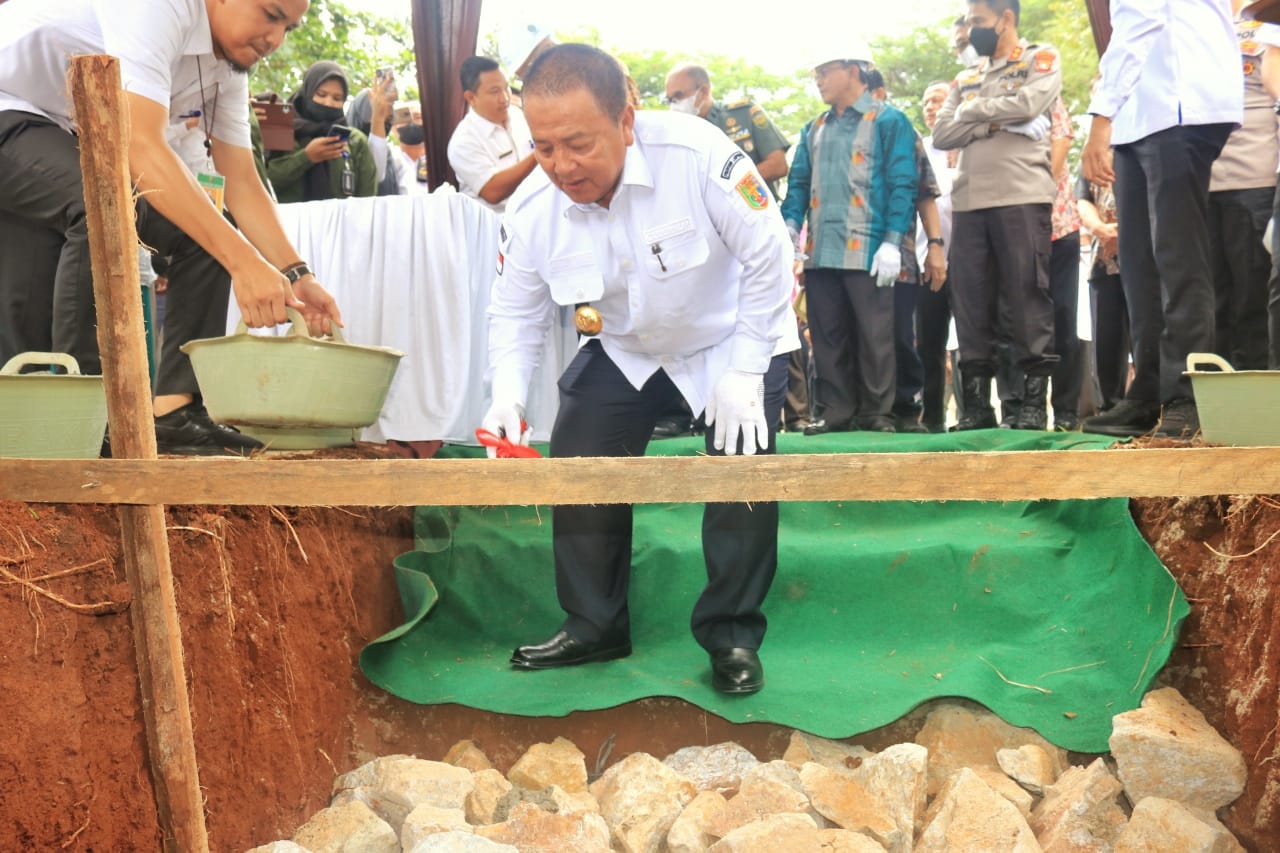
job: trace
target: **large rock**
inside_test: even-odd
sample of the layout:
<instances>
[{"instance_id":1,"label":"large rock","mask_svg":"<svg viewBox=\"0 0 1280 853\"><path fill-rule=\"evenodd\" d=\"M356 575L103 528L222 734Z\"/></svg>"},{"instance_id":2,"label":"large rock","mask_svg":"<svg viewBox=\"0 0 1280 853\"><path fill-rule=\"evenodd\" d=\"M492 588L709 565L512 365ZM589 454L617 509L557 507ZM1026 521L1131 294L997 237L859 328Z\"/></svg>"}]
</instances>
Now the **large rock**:
<instances>
[{"instance_id":1,"label":"large rock","mask_svg":"<svg viewBox=\"0 0 1280 853\"><path fill-rule=\"evenodd\" d=\"M1124 828L1126 817L1117 800L1122 790L1122 785L1109 770L1103 759L1098 758L1087 767L1069 767L1059 778L1056 783L1046 789L1044 798L1036 807L1029 822L1046 853L1091 853L1110 850Z\"/></svg>"},{"instance_id":2,"label":"large rock","mask_svg":"<svg viewBox=\"0 0 1280 853\"><path fill-rule=\"evenodd\" d=\"M797 769L810 762L820 764L837 771L850 771L860 766L862 762L873 754L863 747L820 738L800 731L793 731L787 748L782 759Z\"/></svg>"},{"instance_id":3,"label":"large rock","mask_svg":"<svg viewBox=\"0 0 1280 853\"><path fill-rule=\"evenodd\" d=\"M474 826L488 825L498 821L497 811L506 796L514 787L497 769L485 769L473 773L473 790L468 794L464 803L464 809L467 821Z\"/></svg>"},{"instance_id":4,"label":"large rock","mask_svg":"<svg viewBox=\"0 0 1280 853\"><path fill-rule=\"evenodd\" d=\"M765 816L762 820L753 821L735 829L709 848L708 853L811 853L819 848L817 838L818 828L812 819L805 815L797 814L777 814Z\"/></svg>"},{"instance_id":5,"label":"large rock","mask_svg":"<svg viewBox=\"0 0 1280 853\"><path fill-rule=\"evenodd\" d=\"M398 833L407 815L418 806L429 805L446 809L464 809L466 800L474 786L472 773L462 768L441 762L429 761L406 756L392 756L376 759L335 780L333 804L339 804L355 800L365 803Z\"/></svg>"},{"instance_id":6,"label":"large rock","mask_svg":"<svg viewBox=\"0 0 1280 853\"><path fill-rule=\"evenodd\" d=\"M652 756L644 753L633 753L607 770L589 789L600 805L600 810L619 848L627 853L656 853L661 847L671 827L683 809L697 793L694 783L676 772Z\"/></svg>"},{"instance_id":7,"label":"large rock","mask_svg":"<svg viewBox=\"0 0 1280 853\"><path fill-rule=\"evenodd\" d=\"M1024 818L1029 818L1035 803L1035 798L1025 789L1003 772L999 770L984 766L978 766L970 769L977 775L997 793L1013 804Z\"/></svg>"},{"instance_id":8,"label":"large rock","mask_svg":"<svg viewBox=\"0 0 1280 853\"><path fill-rule=\"evenodd\" d=\"M418 841L413 847L404 846L404 853L523 853L516 846L500 843L466 832L450 831L431 836Z\"/></svg>"},{"instance_id":9,"label":"large rock","mask_svg":"<svg viewBox=\"0 0 1280 853\"><path fill-rule=\"evenodd\" d=\"M1065 751L1053 745L1033 730L1012 726L981 706L952 700L937 702L914 741L928 750L928 793L933 796L959 768L984 766L999 770L997 752L1002 749L1015 749L1028 744L1037 745L1064 767L1067 763Z\"/></svg>"},{"instance_id":10,"label":"large rock","mask_svg":"<svg viewBox=\"0 0 1280 853\"><path fill-rule=\"evenodd\" d=\"M326 808L318 812L294 834L293 841L313 853L400 853L400 844L396 831L364 803L358 800L351 800L344 803Z\"/></svg>"},{"instance_id":11,"label":"large rock","mask_svg":"<svg viewBox=\"0 0 1280 853\"><path fill-rule=\"evenodd\" d=\"M737 793L745 773L761 763L752 753L736 743L728 742L704 747L695 746L682 749L665 758L662 762L683 776L693 781L699 791L713 790L727 797Z\"/></svg>"},{"instance_id":12,"label":"large rock","mask_svg":"<svg viewBox=\"0 0 1280 853\"><path fill-rule=\"evenodd\" d=\"M570 793L587 791L587 773L584 754L570 741L558 736L552 743L534 744L511 768L507 775L508 780L514 785L532 790L538 790L555 785Z\"/></svg>"},{"instance_id":13,"label":"large rock","mask_svg":"<svg viewBox=\"0 0 1280 853\"><path fill-rule=\"evenodd\" d=\"M295 842L284 840L279 840L249 850L247 853L313 853Z\"/></svg>"},{"instance_id":14,"label":"large rock","mask_svg":"<svg viewBox=\"0 0 1280 853\"><path fill-rule=\"evenodd\" d=\"M747 775L738 793L727 801L726 806L714 828L713 834L722 838L738 828L780 814L796 814L808 816L816 827L825 827L825 819L813 809L799 776L794 770L797 788L772 777L778 775L777 769L765 770L762 764L760 774L753 771Z\"/></svg>"},{"instance_id":15,"label":"large rock","mask_svg":"<svg viewBox=\"0 0 1280 853\"><path fill-rule=\"evenodd\" d=\"M475 835L500 843L510 845L525 853L610 853L610 830L602 816L593 813L553 814L530 803L518 803L505 822L475 829Z\"/></svg>"},{"instance_id":16,"label":"large rock","mask_svg":"<svg viewBox=\"0 0 1280 853\"><path fill-rule=\"evenodd\" d=\"M466 739L458 742L448 751L442 760L446 763L466 769L472 772L476 772L492 768L492 765L485 753L481 750L470 740Z\"/></svg>"},{"instance_id":17,"label":"large rock","mask_svg":"<svg viewBox=\"0 0 1280 853\"><path fill-rule=\"evenodd\" d=\"M958 771L946 782L926 814L924 828L914 849L918 853L1039 853L1041 849L1030 827L1014 805L997 793L974 772L966 768Z\"/></svg>"},{"instance_id":18,"label":"large rock","mask_svg":"<svg viewBox=\"0 0 1280 853\"><path fill-rule=\"evenodd\" d=\"M862 765L852 772L851 776L875 796L898 828L900 837L905 842L889 847L891 851L911 850L911 842L924 815L927 797L927 780L928 752L924 747L911 743L894 745L864 759Z\"/></svg>"},{"instance_id":19,"label":"large rock","mask_svg":"<svg viewBox=\"0 0 1280 853\"><path fill-rule=\"evenodd\" d=\"M727 804L725 797L717 791L705 790L698 793L695 797L682 811L669 830L666 843L670 853L702 853L717 840L716 828L722 824Z\"/></svg>"},{"instance_id":20,"label":"large rock","mask_svg":"<svg viewBox=\"0 0 1280 853\"><path fill-rule=\"evenodd\" d=\"M460 809L441 809L427 804L416 808L405 818L399 836L401 845L404 850L409 850L422 840L432 835L449 832L460 832L471 833L473 830L467 822L464 811Z\"/></svg>"},{"instance_id":21,"label":"large rock","mask_svg":"<svg viewBox=\"0 0 1280 853\"><path fill-rule=\"evenodd\" d=\"M589 812L597 814L601 812L600 806L596 799L587 791L572 793L565 791L555 784L546 789L546 790L557 813L566 814L581 812Z\"/></svg>"},{"instance_id":22,"label":"large rock","mask_svg":"<svg viewBox=\"0 0 1280 853\"><path fill-rule=\"evenodd\" d=\"M1113 717L1113 733L1109 741L1119 776L1130 802L1137 803L1149 796L1176 800L1195 809L1214 811L1232 802L1242 793L1246 774L1244 757L1209 725L1202 714L1182 697L1174 687L1148 692L1140 708Z\"/></svg>"},{"instance_id":23,"label":"large rock","mask_svg":"<svg viewBox=\"0 0 1280 853\"><path fill-rule=\"evenodd\" d=\"M848 773L838 771L816 763L811 762L802 766L799 773L812 808L837 827L869 835L891 851L910 850L913 826L900 827L882 801Z\"/></svg>"},{"instance_id":24,"label":"large rock","mask_svg":"<svg viewBox=\"0 0 1280 853\"><path fill-rule=\"evenodd\" d=\"M1017 748L1006 748L997 750L996 758L999 768L1031 793L1039 795L1050 785L1054 783L1065 768L1057 764L1055 757L1039 746L1032 744L1025 744Z\"/></svg>"},{"instance_id":25,"label":"large rock","mask_svg":"<svg viewBox=\"0 0 1280 853\"><path fill-rule=\"evenodd\" d=\"M1134 809L1128 823L1115 842L1114 853L1217 853L1234 853L1243 849L1236 839L1221 825L1211 825L1195 815L1190 809L1176 801L1162 798L1149 797L1140 801Z\"/></svg>"}]
</instances>

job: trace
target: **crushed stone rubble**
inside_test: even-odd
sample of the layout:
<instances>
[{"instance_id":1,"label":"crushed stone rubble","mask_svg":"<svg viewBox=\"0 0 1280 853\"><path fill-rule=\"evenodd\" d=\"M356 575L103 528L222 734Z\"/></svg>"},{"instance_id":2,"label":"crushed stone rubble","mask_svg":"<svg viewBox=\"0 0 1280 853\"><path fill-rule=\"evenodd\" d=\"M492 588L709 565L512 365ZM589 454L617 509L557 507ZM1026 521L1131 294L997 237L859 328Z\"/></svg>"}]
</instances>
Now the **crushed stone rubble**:
<instances>
[{"instance_id":1,"label":"crushed stone rubble","mask_svg":"<svg viewBox=\"0 0 1280 853\"><path fill-rule=\"evenodd\" d=\"M935 701L915 740L876 752L794 731L782 758L766 761L733 742L683 748L661 760L644 752L627 755L591 780L584 754L568 739L532 745L503 776L472 741L458 742L439 762L403 755L383 756L336 778L330 806L315 814L289 839L258 846L248 853L795 853L1169 853L1232 853L1245 850L1217 817L1243 791L1246 769L1243 757L1175 689L1165 688L1146 694L1140 708L1115 716L1109 754L1072 765L1068 753L1029 729L1015 727L970 702Z\"/></svg>"}]
</instances>

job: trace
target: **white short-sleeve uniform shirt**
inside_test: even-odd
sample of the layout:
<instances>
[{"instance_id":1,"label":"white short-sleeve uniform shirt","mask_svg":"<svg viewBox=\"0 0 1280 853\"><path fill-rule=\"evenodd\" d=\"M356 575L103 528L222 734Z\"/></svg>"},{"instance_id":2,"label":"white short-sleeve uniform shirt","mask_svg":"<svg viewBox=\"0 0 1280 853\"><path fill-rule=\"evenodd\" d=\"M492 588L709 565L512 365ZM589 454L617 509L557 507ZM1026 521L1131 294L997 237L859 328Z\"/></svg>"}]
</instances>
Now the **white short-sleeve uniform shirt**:
<instances>
[{"instance_id":1,"label":"white short-sleeve uniform shirt","mask_svg":"<svg viewBox=\"0 0 1280 853\"><path fill-rule=\"evenodd\" d=\"M480 192L496 173L513 166L532 153L533 147L530 133L522 112L514 106L509 109L507 126L496 124L469 109L451 136L447 149L447 158L457 177L460 192L477 200L499 213L504 211L507 200L491 204L480 198Z\"/></svg>"},{"instance_id":2,"label":"white short-sleeve uniform shirt","mask_svg":"<svg viewBox=\"0 0 1280 853\"><path fill-rule=\"evenodd\" d=\"M74 131L75 121L65 78L72 56L105 53L119 57L123 89L168 107L170 124L180 124L198 111L213 138L238 147L250 148L247 76L213 55L212 36L204 0L10 0L0 5L0 111L15 110L44 115L69 131Z\"/></svg>"}]
</instances>

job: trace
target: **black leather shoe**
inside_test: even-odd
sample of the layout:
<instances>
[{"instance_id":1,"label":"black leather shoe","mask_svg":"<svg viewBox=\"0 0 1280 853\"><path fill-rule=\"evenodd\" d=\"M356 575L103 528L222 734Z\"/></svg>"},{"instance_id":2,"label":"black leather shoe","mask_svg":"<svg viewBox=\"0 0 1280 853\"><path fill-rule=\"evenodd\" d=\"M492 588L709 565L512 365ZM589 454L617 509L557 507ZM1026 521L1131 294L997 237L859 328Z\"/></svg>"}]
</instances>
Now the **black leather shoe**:
<instances>
[{"instance_id":1,"label":"black leather shoe","mask_svg":"<svg viewBox=\"0 0 1280 853\"><path fill-rule=\"evenodd\" d=\"M213 421L202 404L193 402L162 416L156 417L154 421L158 453L192 455L246 455L263 447L262 443L241 433L233 428Z\"/></svg>"},{"instance_id":2,"label":"black leather shoe","mask_svg":"<svg viewBox=\"0 0 1280 853\"><path fill-rule=\"evenodd\" d=\"M763 668L756 650L743 648L725 648L715 650L710 653L713 686L719 692L729 694L750 694L758 692L764 686L764 677Z\"/></svg>"},{"instance_id":3,"label":"black leather shoe","mask_svg":"<svg viewBox=\"0 0 1280 853\"><path fill-rule=\"evenodd\" d=\"M534 670L546 669L619 659L629 656L632 650L630 639L608 639L593 643L582 641L561 630L544 643L517 647L511 656L510 662L514 668Z\"/></svg>"},{"instance_id":4,"label":"black leather shoe","mask_svg":"<svg viewBox=\"0 0 1280 853\"><path fill-rule=\"evenodd\" d=\"M1084 420L1082 426L1083 432L1122 437L1140 436L1153 431L1160 421L1160 405L1152 402L1124 399L1109 410Z\"/></svg>"},{"instance_id":5,"label":"black leather shoe","mask_svg":"<svg viewBox=\"0 0 1280 853\"><path fill-rule=\"evenodd\" d=\"M665 416L657 421L652 432L652 438L657 439L689 436L694 434L693 421L687 417L674 418Z\"/></svg>"},{"instance_id":6,"label":"black leather shoe","mask_svg":"<svg viewBox=\"0 0 1280 853\"><path fill-rule=\"evenodd\" d=\"M825 434L831 432L840 432L847 431L851 428L848 422L837 422L829 421L824 418L820 418L811 421L804 427L803 432L805 436L811 436Z\"/></svg>"},{"instance_id":7,"label":"black leather shoe","mask_svg":"<svg viewBox=\"0 0 1280 853\"><path fill-rule=\"evenodd\" d=\"M898 432L893 418L883 415L873 415L859 418L857 422L859 429L863 431L884 432L891 433Z\"/></svg>"}]
</instances>

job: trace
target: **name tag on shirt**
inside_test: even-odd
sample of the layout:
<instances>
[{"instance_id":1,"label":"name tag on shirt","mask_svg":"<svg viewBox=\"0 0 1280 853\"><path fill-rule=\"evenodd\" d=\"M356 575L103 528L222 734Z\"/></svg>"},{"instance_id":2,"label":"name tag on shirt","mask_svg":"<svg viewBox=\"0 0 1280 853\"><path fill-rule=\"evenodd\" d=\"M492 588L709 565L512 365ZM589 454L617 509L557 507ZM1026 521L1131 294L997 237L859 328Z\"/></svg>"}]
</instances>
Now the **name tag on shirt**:
<instances>
[{"instance_id":1,"label":"name tag on shirt","mask_svg":"<svg viewBox=\"0 0 1280 853\"><path fill-rule=\"evenodd\" d=\"M202 172L197 173L197 183L204 190L219 213L223 213L225 197L225 177L215 172Z\"/></svg>"}]
</instances>

